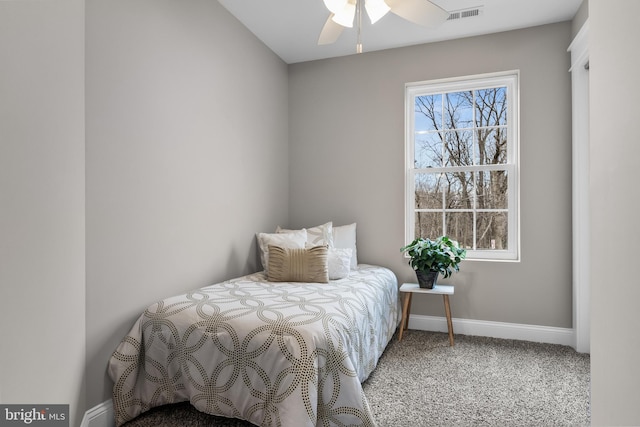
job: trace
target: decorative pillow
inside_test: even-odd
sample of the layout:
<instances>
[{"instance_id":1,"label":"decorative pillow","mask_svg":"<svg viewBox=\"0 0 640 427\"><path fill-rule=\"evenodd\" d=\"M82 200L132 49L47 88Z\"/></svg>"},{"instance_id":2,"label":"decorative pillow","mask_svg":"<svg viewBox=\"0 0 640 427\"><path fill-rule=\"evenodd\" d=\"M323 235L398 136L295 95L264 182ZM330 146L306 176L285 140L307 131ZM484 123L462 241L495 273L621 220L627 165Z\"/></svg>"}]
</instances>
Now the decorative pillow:
<instances>
[{"instance_id":1,"label":"decorative pillow","mask_svg":"<svg viewBox=\"0 0 640 427\"><path fill-rule=\"evenodd\" d=\"M261 261L264 271L268 270L269 245L279 246L289 248L304 248L307 240L307 234L305 229L297 230L293 232L284 234L270 233L258 233L257 238L260 250Z\"/></svg>"},{"instance_id":2,"label":"decorative pillow","mask_svg":"<svg viewBox=\"0 0 640 427\"><path fill-rule=\"evenodd\" d=\"M357 259L356 234L356 223L351 224L343 226L333 227L333 240L335 248L348 248L352 249L351 263L350 268L354 271L357 267L358 262Z\"/></svg>"},{"instance_id":3,"label":"decorative pillow","mask_svg":"<svg viewBox=\"0 0 640 427\"><path fill-rule=\"evenodd\" d=\"M328 274L330 280L336 280L348 277L350 272L351 267L352 249L350 248L329 248L327 257L328 261Z\"/></svg>"},{"instance_id":4,"label":"decorative pillow","mask_svg":"<svg viewBox=\"0 0 640 427\"><path fill-rule=\"evenodd\" d=\"M306 246L310 247L315 246L328 245L329 247L333 247L333 243L332 222L327 222L327 223L317 226L310 228L306 228L307 234L307 242ZM275 233L289 233L297 230L284 229L278 226Z\"/></svg>"},{"instance_id":5,"label":"decorative pillow","mask_svg":"<svg viewBox=\"0 0 640 427\"><path fill-rule=\"evenodd\" d=\"M269 245L269 256L268 260L269 266L267 276L269 281L280 282L306 282L327 283L328 279L327 246L316 246L308 248L291 248Z\"/></svg>"}]
</instances>

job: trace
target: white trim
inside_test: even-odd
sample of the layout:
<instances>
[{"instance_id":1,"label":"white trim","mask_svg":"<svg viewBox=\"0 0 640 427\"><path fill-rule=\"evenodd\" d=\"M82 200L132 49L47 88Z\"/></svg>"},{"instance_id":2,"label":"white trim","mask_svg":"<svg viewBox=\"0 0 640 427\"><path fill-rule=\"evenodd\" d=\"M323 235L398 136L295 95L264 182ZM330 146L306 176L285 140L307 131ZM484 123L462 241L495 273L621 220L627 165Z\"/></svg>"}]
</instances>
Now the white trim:
<instances>
[{"instance_id":1,"label":"white trim","mask_svg":"<svg viewBox=\"0 0 640 427\"><path fill-rule=\"evenodd\" d=\"M112 400L108 400L88 410L84 416L80 427L115 427L115 415Z\"/></svg>"},{"instance_id":2,"label":"white trim","mask_svg":"<svg viewBox=\"0 0 640 427\"><path fill-rule=\"evenodd\" d=\"M572 105L572 184L573 280L573 327L575 331L575 341L572 345L579 352L590 353L590 244L589 185L589 73L585 67L589 62L588 39L588 21L586 21L570 45L568 50L571 54Z\"/></svg>"},{"instance_id":3,"label":"white trim","mask_svg":"<svg viewBox=\"0 0 640 427\"><path fill-rule=\"evenodd\" d=\"M588 62L588 37L589 21L587 20L583 25L574 38L567 50L567 51L571 53L571 67L569 70L570 72L574 71L574 67L579 66L584 66L584 64Z\"/></svg>"},{"instance_id":4,"label":"white trim","mask_svg":"<svg viewBox=\"0 0 640 427\"><path fill-rule=\"evenodd\" d=\"M562 345L572 346L574 341L574 329L521 324L452 318L454 334L458 334L489 337L505 339L511 339ZM440 332L448 332L446 318L442 317L419 315L410 315L409 320L409 329Z\"/></svg>"}]
</instances>

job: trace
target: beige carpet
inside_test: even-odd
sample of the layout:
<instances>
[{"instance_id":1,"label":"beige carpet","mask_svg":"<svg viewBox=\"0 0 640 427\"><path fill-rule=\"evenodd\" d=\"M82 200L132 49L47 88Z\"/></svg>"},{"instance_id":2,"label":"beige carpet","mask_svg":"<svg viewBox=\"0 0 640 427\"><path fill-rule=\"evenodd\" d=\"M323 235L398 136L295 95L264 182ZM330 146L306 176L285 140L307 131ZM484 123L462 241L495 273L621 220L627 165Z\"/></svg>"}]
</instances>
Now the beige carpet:
<instances>
[{"instance_id":1,"label":"beige carpet","mask_svg":"<svg viewBox=\"0 0 640 427\"><path fill-rule=\"evenodd\" d=\"M452 426L586 426L590 424L589 401L590 379L590 355L579 354L569 347L520 341L456 335L454 347L449 347L447 334L408 330L400 343L394 338L381 358L375 371L363 385L379 427ZM248 427L250 423L200 413L186 403L154 409L127 423L125 427L149 427L153 426L178 427Z\"/></svg>"}]
</instances>

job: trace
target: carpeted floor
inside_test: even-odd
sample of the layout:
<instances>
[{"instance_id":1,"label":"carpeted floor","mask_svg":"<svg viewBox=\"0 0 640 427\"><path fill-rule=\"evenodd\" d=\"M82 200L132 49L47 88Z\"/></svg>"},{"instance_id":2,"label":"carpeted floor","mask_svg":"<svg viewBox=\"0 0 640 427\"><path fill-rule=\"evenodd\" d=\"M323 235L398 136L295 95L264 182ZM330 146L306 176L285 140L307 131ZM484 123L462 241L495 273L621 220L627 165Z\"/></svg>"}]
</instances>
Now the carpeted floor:
<instances>
[{"instance_id":1,"label":"carpeted floor","mask_svg":"<svg viewBox=\"0 0 640 427\"><path fill-rule=\"evenodd\" d=\"M455 347L449 347L447 334L408 330L400 343L395 336L380 360L377 368L363 386L379 427L454 426L586 426L590 424L589 401L590 379L590 359L588 354L578 354L570 347L511 340L455 335ZM247 422L212 416L198 412L186 402L154 409L125 424L126 427L149 427L153 426L176 427L248 427L253 425Z\"/></svg>"}]
</instances>

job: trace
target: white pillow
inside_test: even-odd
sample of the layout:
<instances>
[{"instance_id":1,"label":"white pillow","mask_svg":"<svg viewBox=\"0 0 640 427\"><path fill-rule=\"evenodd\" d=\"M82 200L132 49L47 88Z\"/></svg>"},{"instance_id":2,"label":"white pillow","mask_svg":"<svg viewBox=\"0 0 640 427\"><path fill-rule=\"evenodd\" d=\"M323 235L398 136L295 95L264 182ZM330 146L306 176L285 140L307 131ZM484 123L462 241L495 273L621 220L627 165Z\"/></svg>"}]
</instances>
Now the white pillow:
<instances>
[{"instance_id":1,"label":"white pillow","mask_svg":"<svg viewBox=\"0 0 640 427\"><path fill-rule=\"evenodd\" d=\"M351 267L352 249L350 248L329 248L327 256L328 268L328 275L330 280L336 280L348 277L350 272Z\"/></svg>"},{"instance_id":2,"label":"white pillow","mask_svg":"<svg viewBox=\"0 0 640 427\"><path fill-rule=\"evenodd\" d=\"M261 261L263 268L266 272L268 268L268 249L269 245L278 246L285 248L305 248L307 237L306 229L289 232L291 233L257 233L257 239L260 250Z\"/></svg>"},{"instance_id":3,"label":"white pillow","mask_svg":"<svg viewBox=\"0 0 640 427\"><path fill-rule=\"evenodd\" d=\"M329 247L333 247L333 243L332 222L327 222L327 223L317 226L309 228L306 228L307 234L307 247L319 246L328 245ZM284 229L279 226L276 229L276 233L288 233L299 230Z\"/></svg>"},{"instance_id":4,"label":"white pillow","mask_svg":"<svg viewBox=\"0 0 640 427\"><path fill-rule=\"evenodd\" d=\"M332 228L334 248L350 248L352 251L351 262L350 266L352 270L356 270L358 262L357 258L356 235L356 223L348 225L335 227Z\"/></svg>"}]
</instances>

